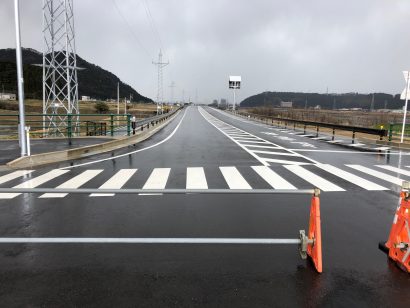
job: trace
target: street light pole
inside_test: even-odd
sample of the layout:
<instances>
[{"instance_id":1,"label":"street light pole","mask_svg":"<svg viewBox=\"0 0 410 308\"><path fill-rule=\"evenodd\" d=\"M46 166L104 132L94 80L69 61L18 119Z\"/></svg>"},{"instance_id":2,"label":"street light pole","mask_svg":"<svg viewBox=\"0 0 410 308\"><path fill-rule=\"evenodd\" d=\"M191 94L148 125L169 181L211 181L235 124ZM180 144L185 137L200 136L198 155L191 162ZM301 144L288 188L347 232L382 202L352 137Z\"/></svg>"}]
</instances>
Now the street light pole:
<instances>
[{"instance_id":1,"label":"street light pole","mask_svg":"<svg viewBox=\"0 0 410 308\"><path fill-rule=\"evenodd\" d=\"M19 6L19 0L14 0L15 14L16 41L16 53L17 75L18 90L19 110L19 125L18 129L20 142L21 156L27 156L27 146L25 130L25 121L24 98L24 81L22 67L22 59L21 46L20 29Z\"/></svg>"}]
</instances>

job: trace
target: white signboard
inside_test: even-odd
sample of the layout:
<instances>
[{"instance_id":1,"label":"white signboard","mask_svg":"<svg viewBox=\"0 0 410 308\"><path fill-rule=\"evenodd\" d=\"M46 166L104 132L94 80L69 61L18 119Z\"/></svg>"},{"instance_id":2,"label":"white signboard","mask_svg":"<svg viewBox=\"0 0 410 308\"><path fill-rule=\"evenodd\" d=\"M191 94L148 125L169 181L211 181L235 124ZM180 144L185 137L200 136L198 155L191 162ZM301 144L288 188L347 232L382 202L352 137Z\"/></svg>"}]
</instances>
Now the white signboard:
<instances>
[{"instance_id":1,"label":"white signboard","mask_svg":"<svg viewBox=\"0 0 410 308\"><path fill-rule=\"evenodd\" d=\"M400 98L401 100L405 100L406 98L406 92L407 94L407 99L410 99L410 89L408 80L410 73L409 71L403 71L403 74L406 82L406 86L402 92Z\"/></svg>"},{"instance_id":2,"label":"white signboard","mask_svg":"<svg viewBox=\"0 0 410 308\"><path fill-rule=\"evenodd\" d=\"M241 76L229 76L229 88L232 89L240 89L241 83Z\"/></svg>"}]
</instances>

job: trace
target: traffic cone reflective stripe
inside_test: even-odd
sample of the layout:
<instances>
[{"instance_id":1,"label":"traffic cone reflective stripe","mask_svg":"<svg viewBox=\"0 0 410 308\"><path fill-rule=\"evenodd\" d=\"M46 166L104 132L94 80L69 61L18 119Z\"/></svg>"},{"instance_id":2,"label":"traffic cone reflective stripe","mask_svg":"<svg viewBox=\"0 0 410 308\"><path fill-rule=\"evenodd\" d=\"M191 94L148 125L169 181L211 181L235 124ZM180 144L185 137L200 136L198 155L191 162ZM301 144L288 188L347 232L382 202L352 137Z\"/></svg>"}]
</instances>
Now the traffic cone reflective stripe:
<instances>
[{"instance_id":1,"label":"traffic cone reflective stripe","mask_svg":"<svg viewBox=\"0 0 410 308\"><path fill-rule=\"evenodd\" d=\"M320 206L319 196L315 195L312 198L310 212L309 229L308 238L311 243L307 246L307 253L310 257L315 266L316 270L320 273L322 272L322 250L321 229Z\"/></svg>"}]
</instances>

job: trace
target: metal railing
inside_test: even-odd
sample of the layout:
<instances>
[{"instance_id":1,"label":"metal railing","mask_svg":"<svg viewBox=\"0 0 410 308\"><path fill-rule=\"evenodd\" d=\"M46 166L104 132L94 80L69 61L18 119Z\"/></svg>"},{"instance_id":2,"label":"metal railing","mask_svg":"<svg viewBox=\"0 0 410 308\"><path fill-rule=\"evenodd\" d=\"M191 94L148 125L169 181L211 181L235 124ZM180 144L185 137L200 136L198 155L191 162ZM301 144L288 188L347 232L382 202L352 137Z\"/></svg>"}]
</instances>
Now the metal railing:
<instances>
[{"instance_id":1,"label":"metal railing","mask_svg":"<svg viewBox=\"0 0 410 308\"><path fill-rule=\"evenodd\" d=\"M58 123L58 129L45 119L46 116L52 116L52 114L26 114L26 126L30 126L30 138L36 138L67 137L65 138L95 136L129 136L134 132L133 125L137 129L143 130L143 129L157 124L175 113L179 108L168 113L147 118L138 118L134 125L132 122L132 114L81 114L77 115L73 114L69 114L65 115L65 120ZM0 114L0 139L17 139L18 135L19 119L18 114Z\"/></svg>"},{"instance_id":2,"label":"metal railing","mask_svg":"<svg viewBox=\"0 0 410 308\"><path fill-rule=\"evenodd\" d=\"M296 129L297 128L301 128L305 134L309 128L314 130L317 138L319 136L320 128L329 128L332 132L332 140L334 140L337 130L341 131L345 131L352 132L352 143L355 143L356 133L361 133L371 135L375 135L379 137L379 140L383 140L383 138L389 135L389 130L385 129L368 128L364 127L353 126L334 124L322 122L307 121L276 117L267 116L239 111L236 114L243 117L258 120L267 124L274 125L285 128L285 129L290 128Z\"/></svg>"}]
</instances>

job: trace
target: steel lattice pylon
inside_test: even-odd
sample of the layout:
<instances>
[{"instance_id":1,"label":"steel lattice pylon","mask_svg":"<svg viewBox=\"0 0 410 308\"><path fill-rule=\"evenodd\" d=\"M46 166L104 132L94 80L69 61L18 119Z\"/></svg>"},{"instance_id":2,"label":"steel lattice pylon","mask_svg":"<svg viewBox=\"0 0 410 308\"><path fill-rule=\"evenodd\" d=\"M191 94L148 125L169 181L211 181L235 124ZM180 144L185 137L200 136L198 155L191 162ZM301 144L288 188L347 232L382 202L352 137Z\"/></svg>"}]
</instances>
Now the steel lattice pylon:
<instances>
[{"instance_id":1,"label":"steel lattice pylon","mask_svg":"<svg viewBox=\"0 0 410 308\"><path fill-rule=\"evenodd\" d=\"M44 39L43 62L43 126L45 131L45 135L69 136L77 134L79 130L79 123L78 88L76 58L73 5L73 0L43 0L43 33Z\"/></svg>"},{"instance_id":2,"label":"steel lattice pylon","mask_svg":"<svg viewBox=\"0 0 410 308\"><path fill-rule=\"evenodd\" d=\"M162 69L169 64L169 61L166 62L162 62L162 51L160 50L158 58L158 62L152 62L153 64L158 66L158 74L157 79L158 77L157 84L157 115L159 112L158 107L160 107L162 112L162 107L164 102L163 97L163 71Z\"/></svg>"}]
</instances>

